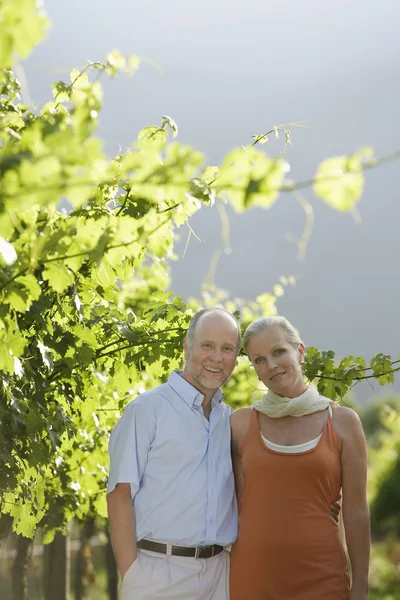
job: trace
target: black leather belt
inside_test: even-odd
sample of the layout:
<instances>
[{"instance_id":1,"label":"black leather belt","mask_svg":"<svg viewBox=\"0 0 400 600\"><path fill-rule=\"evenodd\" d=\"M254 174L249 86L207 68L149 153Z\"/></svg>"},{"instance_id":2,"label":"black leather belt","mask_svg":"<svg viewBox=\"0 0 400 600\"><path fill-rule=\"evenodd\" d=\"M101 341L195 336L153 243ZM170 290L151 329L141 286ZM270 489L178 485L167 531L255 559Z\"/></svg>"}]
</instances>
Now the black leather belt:
<instances>
[{"instance_id":1,"label":"black leather belt","mask_svg":"<svg viewBox=\"0 0 400 600\"><path fill-rule=\"evenodd\" d=\"M198 559L206 559L215 556L220 553L225 549L224 546L216 545L192 547L179 546L156 542L147 539L143 539L137 542L137 547L145 550L171 555L186 557L190 557Z\"/></svg>"}]
</instances>

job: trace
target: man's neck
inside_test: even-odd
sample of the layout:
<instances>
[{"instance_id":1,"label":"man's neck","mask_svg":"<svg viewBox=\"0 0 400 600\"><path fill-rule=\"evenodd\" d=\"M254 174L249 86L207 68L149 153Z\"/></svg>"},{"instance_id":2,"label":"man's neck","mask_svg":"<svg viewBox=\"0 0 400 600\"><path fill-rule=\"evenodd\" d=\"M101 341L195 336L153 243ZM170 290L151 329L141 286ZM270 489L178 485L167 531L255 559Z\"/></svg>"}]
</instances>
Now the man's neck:
<instances>
[{"instance_id":1,"label":"man's neck","mask_svg":"<svg viewBox=\"0 0 400 600\"><path fill-rule=\"evenodd\" d=\"M211 390L205 389L201 386L197 385L184 370L181 374L182 378L186 380L189 383L203 395L202 407L204 415L208 420L212 409L212 399L217 390Z\"/></svg>"},{"instance_id":2,"label":"man's neck","mask_svg":"<svg viewBox=\"0 0 400 600\"><path fill-rule=\"evenodd\" d=\"M212 408L212 398L213 394L210 396L205 396L202 403L203 412L205 417L209 420L210 415Z\"/></svg>"}]
</instances>

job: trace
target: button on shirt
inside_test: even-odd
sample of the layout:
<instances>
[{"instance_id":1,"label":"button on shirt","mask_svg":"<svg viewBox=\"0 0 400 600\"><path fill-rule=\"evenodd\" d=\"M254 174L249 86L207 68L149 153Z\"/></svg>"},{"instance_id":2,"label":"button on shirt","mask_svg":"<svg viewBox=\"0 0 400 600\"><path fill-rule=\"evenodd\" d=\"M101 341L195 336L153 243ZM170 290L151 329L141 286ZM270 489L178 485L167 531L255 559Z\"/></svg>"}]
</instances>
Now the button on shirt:
<instances>
[{"instance_id":1,"label":"button on shirt","mask_svg":"<svg viewBox=\"0 0 400 600\"><path fill-rule=\"evenodd\" d=\"M166 383L139 396L126 407L110 438L109 451L111 461L108 485L108 493L112 491L118 483L130 483L136 518L136 536L138 540L145 538L185 546L193 546L217 544L228 545L236 541L238 524L230 448L231 437L229 420L233 409L222 402L223 394L219 389L212 398L212 408L209 420L204 416L202 406L203 396L175 370Z\"/></svg>"}]
</instances>

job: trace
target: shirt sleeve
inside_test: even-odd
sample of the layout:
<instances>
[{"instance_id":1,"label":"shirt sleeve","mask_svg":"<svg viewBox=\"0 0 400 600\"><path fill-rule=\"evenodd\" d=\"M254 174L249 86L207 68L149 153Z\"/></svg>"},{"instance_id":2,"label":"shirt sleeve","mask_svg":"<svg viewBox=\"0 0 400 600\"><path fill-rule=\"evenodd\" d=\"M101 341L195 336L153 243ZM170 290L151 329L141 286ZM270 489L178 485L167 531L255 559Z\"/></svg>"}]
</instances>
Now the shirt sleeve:
<instances>
[{"instance_id":1,"label":"shirt sleeve","mask_svg":"<svg viewBox=\"0 0 400 600\"><path fill-rule=\"evenodd\" d=\"M118 483L130 483L132 500L134 499L139 489L146 465L148 456L155 433L156 425L156 417L154 409L154 402L149 398L138 397L126 407L121 418L112 432L109 443L110 469L107 489L107 493L112 492Z\"/></svg>"}]
</instances>

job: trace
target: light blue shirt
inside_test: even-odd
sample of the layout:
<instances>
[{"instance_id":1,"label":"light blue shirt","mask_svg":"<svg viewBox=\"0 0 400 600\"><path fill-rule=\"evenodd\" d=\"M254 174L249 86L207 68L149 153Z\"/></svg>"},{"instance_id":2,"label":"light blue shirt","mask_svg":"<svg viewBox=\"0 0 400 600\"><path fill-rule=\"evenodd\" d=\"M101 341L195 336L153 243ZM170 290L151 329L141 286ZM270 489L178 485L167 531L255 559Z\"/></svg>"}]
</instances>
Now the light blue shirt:
<instances>
[{"instance_id":1,"label":"light blue shirt","mask_svg":"<svg viewBox=\"0 0 400 600\"><path fill-rule=\"evenodd\" d=\"M231 442L230 425L231 408L222 402L223 394L219 389L212 398L212 408L209 420L204 416L202 407L203 395L175 371L171 375L168 382L139 396L126 407L110 438L109 451L111 461L108 485L108 493L112 491L118 483L130 483L136 518L136 540L145 538L185 546L193 546L217 544L228 545L236 541L238 525L230 446Z\"/></svg>"}]
</instances>

